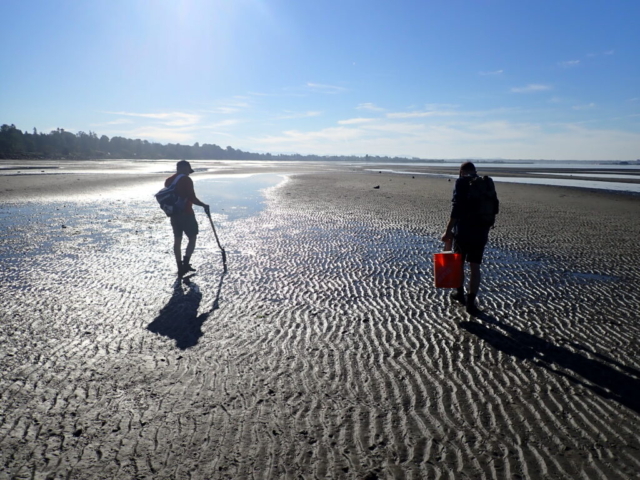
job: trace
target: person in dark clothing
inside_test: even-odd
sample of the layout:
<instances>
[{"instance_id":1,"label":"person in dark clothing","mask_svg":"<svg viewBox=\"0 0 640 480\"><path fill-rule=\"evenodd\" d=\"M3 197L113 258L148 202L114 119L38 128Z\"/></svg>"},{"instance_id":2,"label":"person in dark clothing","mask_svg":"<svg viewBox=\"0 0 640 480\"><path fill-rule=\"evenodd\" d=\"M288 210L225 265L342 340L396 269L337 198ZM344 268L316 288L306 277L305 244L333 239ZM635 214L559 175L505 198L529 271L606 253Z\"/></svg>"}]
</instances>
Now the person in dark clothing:
<instances>
[{"instance_id":1,"label":"person in dark clothing","mask_svg":"<svg viewBox=\"0 0 640 480\"><path fill-rule=\"evenodd\" d=\"M189 162L185 160L177 161L176 170L178 172L165 180L165 187L170 186L177 176L182 175L176 185L176 193L181 197L186 199L185 207L182 211L170 217L172 227L174 235L174 253L178 269L178 275L182 276L189 272L196 271L191 265L190 260L196 245L196 239L199 232L198 226L193 208L193 204L203 207L208 216L210 213L209 206L198 199L195 194L193 181L189 176L193 171ZM183 234L187 236L188 242L184 256L181 261L181 247Z\"/></svg>"},{"instance_id":2,"label":"person in dark clothing","mask_svg":"<svg viewBox=\"0 0 640 480\"><path fill-rule=\"evenodd\" d=\"M477 209L474 201L469 199L470 180L477 176L476 168L472 162L466 162L461 165L459 177L456 181L453 193L451 215L445 232L442 237L442 241L449 244L453 241L454 251L463 255L463 262L469 263L470 271L468 293L465 298L464 284L451 294L451 298L464 304L468 313L477 313L476 299L481 281L481 273L480 266L482 262L484 250L487 243L491 227L476 214Z\"/></svg>"}]
</instances>

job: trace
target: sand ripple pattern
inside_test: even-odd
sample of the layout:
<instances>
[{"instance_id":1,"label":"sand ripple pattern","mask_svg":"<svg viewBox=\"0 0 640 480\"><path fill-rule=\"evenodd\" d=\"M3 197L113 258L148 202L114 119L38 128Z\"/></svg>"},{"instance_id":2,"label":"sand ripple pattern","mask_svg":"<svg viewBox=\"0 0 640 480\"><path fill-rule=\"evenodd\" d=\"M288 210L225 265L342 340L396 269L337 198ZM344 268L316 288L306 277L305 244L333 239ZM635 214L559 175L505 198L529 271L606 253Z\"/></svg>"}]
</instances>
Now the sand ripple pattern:
<instances>
[{"instance_id":1,"label":"sand ripple pattern","mask_svg":"<svg viewBox=\"0 0 640 480\"><path fill-rule=\"evenodd\" d=\"M396 209L386 214L373 211L365 200L346 206L296 197L295 182L269 194L269 207L258 217L221 224L219 232L229 256L229 272L224 276L213 236L200 216L202 234L193 260L200 270L186 283L175 282L168 222L152 204L78 204L5 207L0 252L2 256L0 366L0 478L489 478L636 478L640 467L640 385L638 304L639 260L593 273L560 252L547 255L503 244L499 236L488 254L481 318L472 318L447 298L447 291L432 289L431 258L443 219Z\"/></svg>"}]
</instances>

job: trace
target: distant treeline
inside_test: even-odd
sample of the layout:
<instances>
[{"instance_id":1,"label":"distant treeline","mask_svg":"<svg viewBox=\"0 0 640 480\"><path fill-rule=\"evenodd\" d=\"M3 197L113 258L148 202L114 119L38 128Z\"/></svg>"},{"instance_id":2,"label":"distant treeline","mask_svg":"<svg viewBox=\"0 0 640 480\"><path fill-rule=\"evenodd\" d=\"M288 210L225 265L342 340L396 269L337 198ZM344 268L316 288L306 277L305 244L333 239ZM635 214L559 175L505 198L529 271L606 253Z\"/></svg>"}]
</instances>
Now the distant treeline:
<instances>
[{"instance_id":1,"label":"distant treeline","mask_svg":"<svg viewBox=\"0 0 640 480\"><path fill-rule=\"evenodd\" d=\"M81 131L75 134L59 128L48 133L38 133L35 127L32 133L23 132L12 125L3 124L0 128L0 159L154 159L200 159L251 160L319 160L323 161L332 160L352 161L357 160L384 161L396 161L407 160L403 157L355 156L326 156L293 154L289 155L247 152L228 146L224 148L214 144L200 144L196 142L192 145L170 144L161 144L138 139L130 139L118 136L110 138L105 135L99 136L93 132L86 133Z\"/></svg>"}]
</instances>

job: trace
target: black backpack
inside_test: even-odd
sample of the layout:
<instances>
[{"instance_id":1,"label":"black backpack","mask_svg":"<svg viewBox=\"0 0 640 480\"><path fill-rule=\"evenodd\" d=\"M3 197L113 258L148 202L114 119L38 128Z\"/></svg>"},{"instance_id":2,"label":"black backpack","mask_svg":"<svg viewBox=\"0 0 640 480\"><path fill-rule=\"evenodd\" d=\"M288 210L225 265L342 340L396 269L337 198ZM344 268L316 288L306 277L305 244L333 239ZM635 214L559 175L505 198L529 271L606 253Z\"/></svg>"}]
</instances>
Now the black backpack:
<instances>
[{"instance_id":1,"label":"black backpack","mask_svg":"<svg viewBox=\"0 0 640 480\"><path fill-rule=\"evenodd\" d=\"M478 224L485 226L494 226L496 216L499 212L499 201L496 192L493 180L488 176L474 176L469 181L468 199L471 210L470 217L475 220Z\"/></svg>"},{"instance_id":2,"label":"black backpack","mask_svg":"<svg viewBox=\"0 0 640 480\"><path fill-rule=\"evenodd\" d=\"M187 199L178 195L175 190L178 182L185 174L181 174L176 176L172 183L155 194L155 197L159 204L161 209L162 209L168 217L172 216L183 211L186 205Z\"/></svg>"}]
</instances>

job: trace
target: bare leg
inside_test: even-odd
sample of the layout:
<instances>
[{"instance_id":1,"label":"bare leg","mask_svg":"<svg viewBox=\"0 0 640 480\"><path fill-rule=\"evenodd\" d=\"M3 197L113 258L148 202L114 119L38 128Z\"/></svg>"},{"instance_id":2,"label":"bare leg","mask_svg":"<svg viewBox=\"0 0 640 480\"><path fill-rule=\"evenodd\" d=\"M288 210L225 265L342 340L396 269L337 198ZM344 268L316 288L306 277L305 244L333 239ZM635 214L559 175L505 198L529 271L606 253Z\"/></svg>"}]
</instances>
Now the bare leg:
<instances>
[{"instance_id":1,"label":"bare leg","mask_svg":"<svg viewBox=\"0 0 640 480\"><path fill-rule=\"evenodd\" d=\"M481 281L480 263L469 263L470 268L469 285L469 292L466 298L466 311L472 315L475 315L480 312L475 302Z\"/></svg>"},{"instance_id":2,"label":"bare leg","mask_svg":"<svg viewBox=\"0 0 640 480\"><path fill-rule=\"evenodd\" d=\"M194 237L188 237L188 243L186 249L184 258L185 262L183 263L189 263L192 255L195 249L196 244L197 236L192 236Z\"/></svg>"},{"instance_id":3,"label":"bare leg","mask_svg":"<svg viewBox=\"0 0 640 480\"><path fill-rule=\"evenodd\" d=\"M464 296L465 274L464 262L462 263L461 272L461 286L456 289L456 294L463 302Z\"/></svg>"},{"instance_id":4,"label":"bare leg","mask_svg":"<svg viewBox=\"0 0 640 480\"><path fill-rule=\"evenodd\" d=\"M461 286L457 288L456 289L455 291L450 294L450 298L453 300L457 301L464 304L466 300L465 301L464 284L464 261L461 266Z\"/></svg>"},{"instance_id":5,"label":"bare leg","mask_svg":"<svg viewBox=\"0 0 640 480\"><path fill-rule=\"evenodd\" d=\"M182 267L181 258L181 248L182 236L175 236L174 239L174 253L178 270L179 271L180 271Z\"/></svg>"},{"instance_id":6,"label":"bare leg","mask_svg":"<svg viewBox=\"0 0 640 480\"><path fill-rule=\"evenodd\" d=\"M469 293L475 296L478 292L481 281L481 275L480 264L476 263L469 263L470 268L469 289Z\"/></svg>"}]
</instances>

